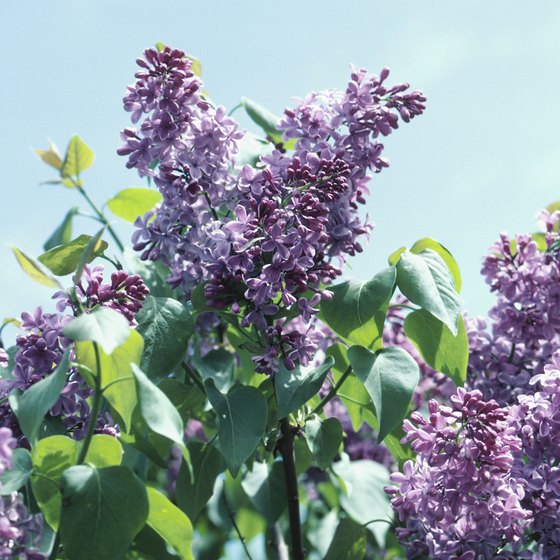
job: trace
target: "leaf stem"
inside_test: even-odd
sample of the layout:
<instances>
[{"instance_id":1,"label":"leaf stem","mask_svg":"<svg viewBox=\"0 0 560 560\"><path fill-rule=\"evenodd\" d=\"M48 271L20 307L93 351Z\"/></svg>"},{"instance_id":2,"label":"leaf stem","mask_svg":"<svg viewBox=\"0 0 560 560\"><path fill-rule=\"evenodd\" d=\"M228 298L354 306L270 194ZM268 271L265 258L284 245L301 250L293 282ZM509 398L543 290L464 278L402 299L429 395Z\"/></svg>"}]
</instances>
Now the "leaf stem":
<instances>
[{"instance_id":1,"label":"leaf stem","mask_svg":"<svg viewBox=\"0 0 560 560\"><path fill-rule=\"evenodd\" d=\"M302 539L301 530L301 524L299 507L298 483L294 455L294 441L297 430L297 428L289 424L288 418L281 419L280 427L282 436L278 443L278 448L282 456L286 482L289 519L291 540L291 560L304 560L305 556Z\"/></svg>"},{"instance_id":2,"label":"leaf stem","mask_svg":"<svg viewBox=\"0 0 560 560\"><path fill-rule=\"evenodd\" d=\"M96 363L95 388L93 398L93 402L90 413L90 421L85 438L82 445L77 461L77 465L83 464L93 437L102 402L101 373L101 364L98 344L93 341Z\"/></svg>"},{"instance_id":3,"label":"leaf stem","mask_svg":"<svg viewBox=\"0 0 560 560\"><path fill-rule=\"evenodd\" d=\"M321 401L312 411L310 415L319 413L330 400L336 396L338 391L348 377L352 371L352 367L353 366L349 365L333 388L329 392Z\"/></svg>"},{"instance_id":4,"label":"leaf stem","mask_svg":"<svg viewBox=\"0 0 560 560\"><path fill-rule=\"evenodd\" d=\"M182 362L182 366L185 371L187 375L201 391L205 394L206 394L205 388L203 383L199 377L186 362Z\"/></svg>"},{"instance_id":5,"label":"leaf stem","mask_svg":"<svg viewBox=\"0 0 560 560\"><path fill-rule=\"evenodd\" d=\"M81 185L74 181L75 186L80 193L85 199L98 217L101 222L106 226L108 231L114 240L121 252L125 251L124 250L124 246L116 233L109 223L107 219L103 213L95 204L91 199L85 190Z\"/></svg>"}]
</instances>

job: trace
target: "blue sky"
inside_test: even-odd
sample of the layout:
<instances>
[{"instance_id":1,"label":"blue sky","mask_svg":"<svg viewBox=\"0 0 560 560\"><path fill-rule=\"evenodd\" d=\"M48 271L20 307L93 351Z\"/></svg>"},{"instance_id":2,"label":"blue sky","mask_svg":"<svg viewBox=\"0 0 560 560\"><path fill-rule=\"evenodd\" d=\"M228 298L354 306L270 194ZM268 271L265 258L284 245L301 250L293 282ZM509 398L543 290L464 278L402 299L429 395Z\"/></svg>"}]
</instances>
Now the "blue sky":
<instances>
[{"instance_id":1,"label":"blue sky","mask_svg":"<svg viewBox=\"0 0 560 560\"><path fill-rule=\"evenodd\" d=\"M77 192L38 184L54 176L32 153L32 148L45 147L49 137L62 148L76 132L96 151L96 164L84 177L91 196L101 204L119 189L142 184L115 153L120 143L118 131L129 124L120 102L126 85L133 81L134 60L146 46L162 41L197 55L203 61L206 87L215 101L231 108L247 95L279 114L293 96L302 96L310 90L346 86L350 62L377 72L384 66L391 67L393 81L408 81L428 96L427 113L386 139L386 153L393 166L374 178L367 210L377 225L366 253L353 260L348 275L366 280L385 265L387 255L425 235L438 239L454 253L463 271L465 303L472 314L484 314L493 301L479 273L482 256L501 231L533 231L535 212L560 196L560 113L557 108L560 77L560 2L542 0L536 3L505 0L457 2L427 1L381 2L374 0L271 3L253 0L238 2L165 1L124 3L104 0L32 2L5 2L1 8L0 69L2 75L0 157L2 163L0 239L0 316L12 316L40 304L50 307L50 290L34 284L16 265L7 244L12 243L36 256L69 207L79 203ZM120 233L127 238L131 229L119 224ZM87 222L80 221L77 228L93 231Z\"/></svg>"}]
</instances>

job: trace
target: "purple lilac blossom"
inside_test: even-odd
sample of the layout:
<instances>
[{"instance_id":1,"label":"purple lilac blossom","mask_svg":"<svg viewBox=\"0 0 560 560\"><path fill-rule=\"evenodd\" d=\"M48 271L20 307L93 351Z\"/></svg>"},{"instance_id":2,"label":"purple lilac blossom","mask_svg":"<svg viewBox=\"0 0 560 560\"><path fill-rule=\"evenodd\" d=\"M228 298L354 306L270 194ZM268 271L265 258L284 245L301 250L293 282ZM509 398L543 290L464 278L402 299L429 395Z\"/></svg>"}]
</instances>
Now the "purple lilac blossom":
<instances>
[{"instance_id":1,"label":"purple lilac blossom","mask_svg":"<svg viewBox=\"0 0 560 560\"><path fill-rule=\"evenodd\" d=\"M560 344L560 237L558 231L560 212L550 213L544 210L539 217L545 228L540 240L527 234L515 236L515 243L504 233L490 249L490 253L484 261L482 272L491 289L497 296L496 303L489 312L490 322L478 317L467 321L470 349L468 385L480 389L487 399L493 398L501 404L514 404L518 396L530 391L529 381L536 374L542 373L544 367Z\"/></svg>"},{"instance_id":2,"label":"purple lilac blossom","mask_svg":"<svg viewBox=\"0 0 560 560\"><path fill-rule=\"evenodd\" d=\"M164 196L161 205L138 221L133 243L143 259L160 260L170 268L169 284L182 287L187 299L194 288L205 281L204 296L211 307L229 309L240 316L242 329L256 328L260 350L254 357L256 370L273 375L282 360L287 368L308 364L317 349L308 332L285 331L275 317L278 313L299 315L310 325L320 300L331 296L322 286L337 278L348 256L362 251L361 241L368 236L372 225L358 217L358 207L365 202L370 176L389 164L382 156L383 146L377 139L397 129L399 117L406 122L423 112L425 98L418 92L405 93L409 84L384 87L389 70L383 69L380 78L352 68L351 80L345 93L327 92L310 95L293 109L287 109L278 127L286 141L295 140L295 152L289 156L277 149L261 158L256 167L235 168L235 157L242 134L236 122L201 96L201 82L190 70L190 62L181 51L165 48L161 53L149 48L139 63L136 85L130 86L123 105L140 128L123 131L124 146L118 152L129 157L127 167L136 167L141 176L150 175Z\"/></svg>"},{"instance_id":3,"label":"purple lilac blossom","mask_svg":"<svg viewBox=\"0 0 560 560\"><path fill-rule=\"evenodd\" d=\"M9 428L4 427L0 427L0 476L6 469L10 469L12 466L12 454L17 442L15 438L13 437L12 432Z\"/></svg>"},{"instance_id":4,"label":"purple lilac blossom","mask_svg":"<svg viewBox=\"0 0 560 560\"><path fill-rule=\"evenodd\" d=\"M62 333L63 328L73 319L75 311L75 305L65 292L59 292L54 295L59 313L45 313L40 306L35 311L22 313L21 331L16 340L17 350L14 360L14 367L11 378L0 379L0 398L5 397L14 389L25 390L54 372L70 342ZM131 325L135 325L134 315L140 310L148 290L138 275L129 275L123 271L112 272L110 283L103 283L103 267L85 265L81 282L76 287L76 294L80 299L80 307L88 311L100 305L111 307L127 318ZM85 437L90 419L90 408L87 399L91 396L92 392L80 375L77 369L73 367L68 370L67 381L57 402L50 411L50 416L62 419L67 430L76 440ZM10 428L17 437L22 437L16 418L5 398L0 407L1 425ZM109 414L105 413L96 419L96 433L102 433L118 437L121 432ZM61 313L69 307L74 313L70 314Z\"/></svg>"},{"instance_id":5,"label":"purple lilac blossom","mask_svg":"<svg viewBox=\"0 0 560 560\"><path fill-rule=\"evenodd\" d=\"M0 558L14 560L46 560L47 556L43 554L37 549L41 540L43 528L43 521L41 515L30 515L24 503L22 494L15 492L6 496L0 496Z\"/></svg>"},{"instance_id":6,"label":"purple lilac blossom","mask_svg":"<svg viewBox=\"0 0 560 560\"><path fill-rule=\"evenodd\" d=\"M130 275L121 269L112 273L110 283L103 283L104 277L104 267L100 265L94 266L85 265L79 282L76 287L76 295L82 298L81 305L86 311L99 305L111 308L123 315L132 326L136 326L135 316L141 308L144 300L150 291L139 276L134 274ZM64 292L58 292L55 296L58 300L57 309L62 312L67 306L75 310L75 306L69 297Z\"/></svg>"},{"instance_id":7,"label":"purple lilac blossom","mask_svg":"<svg viewBox=\"0 0 560 560\"><path fill-rule=\"evenodd\" d=\"M531 512L524 506L525 490L524 481L516 478L515 459L522 447L514 418L508 408L502 408L494 401L484 401L480 391L467 391L459 387L449 407L432 400L428 404L429 416L427 420L417 411L404 424L405 437L402 442L409 443L417 455L415 461L406 461L402 472L391 474L391 481L399 485L386 488L399 519L407 525L397 529L397 537L408 545L409 558L424 554L435 560L461 559L468 560L497 558L505 547L517 549L530 520Z\"/></svg>"},{"instance_id":8,"label":"purple lilac blossom","mask_svg":"<svg viewBox=\"0 0 560 560\"><path fill-rule=\"evenodd\" d=\"M0 348L0 368L6 368L8 365L9 358L7 353L6 352L3 348Z\"/></svg>"},{"instance_id":9,"label":"purple lilac blossom","mask_svg":"<svg viewBox=\"0 0 560 560\"><path fill-rule=\"evenodd\" d=\"M522 442L522 455L518 457L515 465L516 477L525 484L525 496L521 503L524 508L530 511L532 516L530 529L526 534L527 547L538 549L544 560L557 558L560 547L560 520L558 514L560 504L560 352L556 352L552 357L551 362L545 366L542 373L533 377L530 382L534 392L518 397L519 405L512 407L516 418L518 432Z\"/></svg>"}]
</instances>

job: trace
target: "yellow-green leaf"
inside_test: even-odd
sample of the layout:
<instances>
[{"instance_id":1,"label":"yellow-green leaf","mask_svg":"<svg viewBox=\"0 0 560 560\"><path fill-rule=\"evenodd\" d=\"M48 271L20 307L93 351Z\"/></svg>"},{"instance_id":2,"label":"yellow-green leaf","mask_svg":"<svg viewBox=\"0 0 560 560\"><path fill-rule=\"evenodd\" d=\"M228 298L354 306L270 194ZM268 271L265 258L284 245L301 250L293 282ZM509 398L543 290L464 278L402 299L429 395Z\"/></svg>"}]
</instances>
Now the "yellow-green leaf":
<instances>
[{"instance_id":1,"label":"yellow-green leaf","mask_svg":"<svg viewBox=\"0 0 560 560\"><path fill-rule=\"evenodd\" d=\"M14 246L11 246L13 252L18 262L25 273L32 279L40 284L54 288L62 288L62 286L48 271L43 265Z\"/></svg>"},{"instance_id":2,"label":"yellow-green leaf","mask_svg":"<svg viewBox=\"0 0 560 560\"><path fill-rule=\"evenodd\" d=\"M34 151L37 156L45 163L58 170L60 170L63 163L59 152L57 147L51 142L49 142L49 147L46 149L35 149Z\"/></svg>"},{"instance_id":3,"label":"yellow-green leaf","mask_svg":"<svg viewBox=\"0 0 560 560\"><path fill-rule=\"evenodd\" d=\"M80 173L88 169L94 163L94 153L79 136L76 135L72 137L69 143L64 161L60 170L62 178L74 177L78 177Z\"/></svg>"},{"instance_id":4,"label":"yellow-green leaf","mask_svg":"<svg viewBox=\"0 0 560 560\"><path fill-rule=\"evenodd\" d=\"M108 200L107 205L112 213L126 221L130 222L134 222L138 216L142 216L147 212L155 207L162 199L162 194L155 190L146 188L128 188L118 192L115 196Z\"/></svg>"},{"instance_id":5,"label":"yellow-green leaf","mask_svg":"<svg viewBox=\"0 0 560 560\"><path fill-rule=\"evenodd\" d=\"M191 522L187 516L176 506L172 503L163 495L153 488L148 487L149 512L147 523L154 530L178 553L181 560L192 560L192 554L191 549L193 538L193 530Z\"/></svg>"}]
</instances>

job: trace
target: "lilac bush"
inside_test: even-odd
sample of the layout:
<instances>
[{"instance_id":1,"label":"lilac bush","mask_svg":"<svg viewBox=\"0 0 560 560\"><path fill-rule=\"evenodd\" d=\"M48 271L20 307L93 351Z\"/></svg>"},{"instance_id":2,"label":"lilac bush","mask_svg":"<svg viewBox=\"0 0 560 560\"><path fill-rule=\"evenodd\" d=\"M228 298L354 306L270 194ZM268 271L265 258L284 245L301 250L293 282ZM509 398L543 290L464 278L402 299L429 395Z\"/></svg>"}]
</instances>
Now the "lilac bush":
<instances>
[{"instance_id":1,"label":"lilac bush","mask_svg":"<svg viewBox=\"0 0 560 560\"><path fill-rule=\"evenodd\" d=\"M210 98L202 83L200 62L182 51L159 44L137 60L138 71L123 100L133 126L122 131L119 153L147 185L121 191L99 208L87 190L83 173L93 164L94 154L81 138L73 136L63 157L54 145L36 154L58 174L54 181L83 197L93 214L70 210L36 259L14 247L19 265L34 279L53 289L55 312L42 305L3 322L0 331L14 329L15 344L5 351L0 338L0 558L71 560L142 558L197 558L384 559L553 559L560 547L559 500L560 323L557 318L560 212L543 212L544 234L501 236L484 261L483 273L497 299L487 319L466 317L462 307L460 270L448 248L428 237L390 253L387 267L365 281L341 279L349 258L363 251L374 226L363 210L374 176L387 167L384 139L425 111L426 98L407 84L389 85L387 68L377 76L352 66L344 91L312 92L276 116L246 97L230 112ZM132 223L132 251L126 250L107 213ZM74 221L92 218L101 229L93 235L72 236ZM243 108L261 133L244 131L233 115Z\"/></svg>"}]
</instances>

